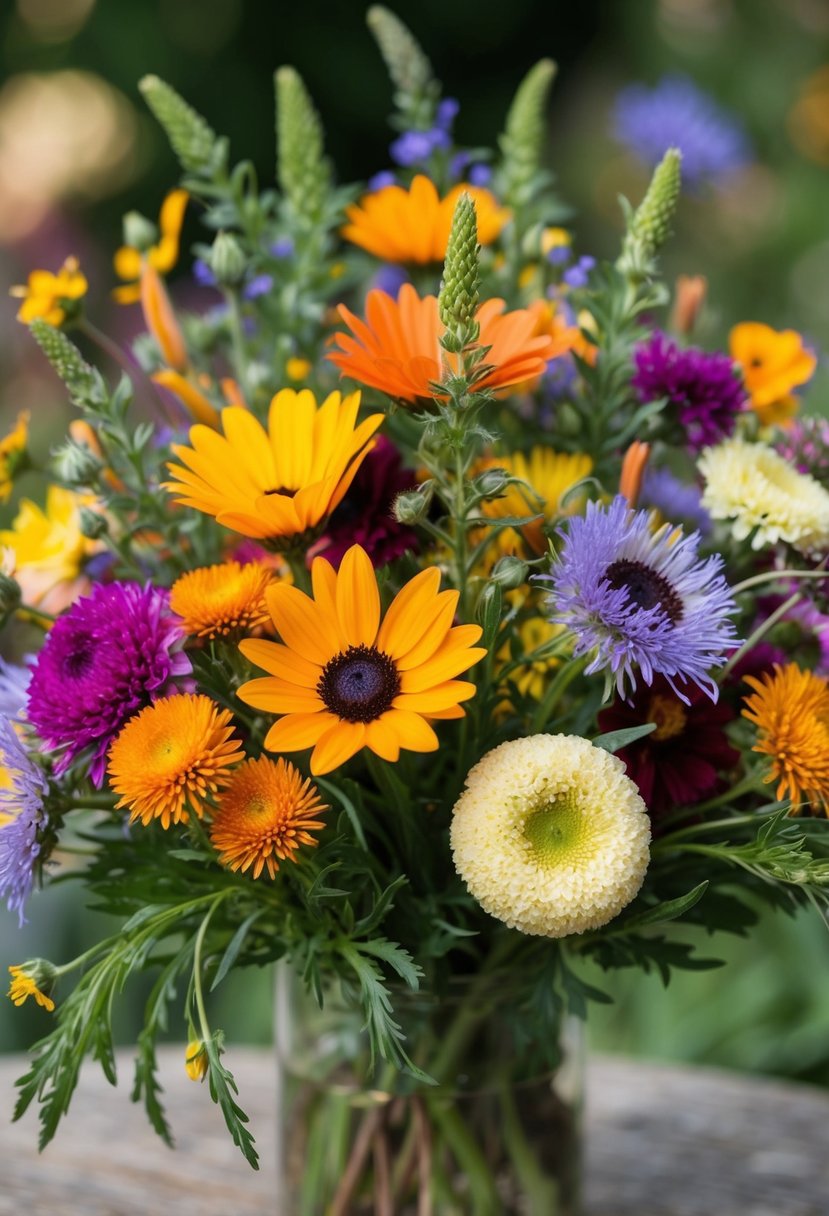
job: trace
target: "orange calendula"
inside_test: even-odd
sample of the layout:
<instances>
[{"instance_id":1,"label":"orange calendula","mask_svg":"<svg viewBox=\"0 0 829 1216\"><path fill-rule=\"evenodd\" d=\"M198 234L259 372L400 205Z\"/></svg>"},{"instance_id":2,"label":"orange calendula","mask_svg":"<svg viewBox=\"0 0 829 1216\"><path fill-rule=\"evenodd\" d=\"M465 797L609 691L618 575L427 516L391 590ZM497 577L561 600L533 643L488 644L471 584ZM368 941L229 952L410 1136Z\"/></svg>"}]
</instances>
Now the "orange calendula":
<instances>
[{"instance_id":1,"label":"orange calendula","mask_svg":"<svg viewBox=\"0 0 829 1216\"><path fill-rule=\"evenodd\" d=\"M315 846L318 841L310 834L326 826L318 816L329 808L322 803L316 787L291 764L280 757L275 761L266 756L244 761L238 768L220 797L210 830L211 840L218 852L220 862L235 871L252 869L252 877L257 879L265 868L272 879L282 861L296 862L300 846Z\"/></svg>"},{"instance_id":2,"label":"orange calendula","mask_svg":"<svg viewBox=\"0 0 829 1216\"><path fill-rule=\"evenodd\" d=\"M292 586L277 584L267 591L270 614L282 644L252 638L239 643L244 656L270 674L242 685L238 693L241 700L264 712L282 715L269 732L264 743L270 751L294 751L312 747L311 772L319 775L339 767L365 746L387 761L397 761L401 748L425 753L439 747L430 719L463 717L461 703L475 694L475 684L455 678L485 656L486 650L474 647L482 632L478 625L452 625L459 598L457 590L439 591L440 573L434 566L421 572L401 588L383 618L375 571L366 552L357 544L347 551L337 573L325 559L317 556L312 565L313 599Z\"/></svg>"},{"instance_id":3,"label":"orange calendula","mask_svg":"<svg viewBox=\"0 0 829 1216\"><path fill-rule=\"evenodd\" d=\"M333 335L339 350L327 356L346 375L401 402L421 406L442 395L431 386L440 383L445 373L458 371L460 357L446 353L439 344L446 327L440 321L437 297L420 297L410 284L403 284L396 300L381 290L371 290L366 299L366 321L355 316L344 304L339 306L340 315L352 332ZM530 310L505 311L505 302L499 299L489 299L479 308L475 318L480 327L479 344L487 349L484 361L487 370L474 387L495 390L522 383L544 373L548 361L561 351L550 334L538 334L538 317Z\"/></svg>"},{"instance_id":4,"label":"orange calendula","mask_svg":"<svg viewBox=\"0 0 829 1216\"><path fill-rule=\"evenodd\" d=\"M22 300L16 316L19 321L28 324L38 318L53 326L60 327L68 317L78 311L78 302L88 291L87 279L80 270L78 258L69 256L56 274L45 270L34 270L29 274L27 284L10 288L10 295Z\"/></svg>"},{"instance_id":5,"label":"orange calendula","mask_svg":"<svg viewBox=\"0 0 829 1216\"><path fill-rule=\"evenodd\" d=\"M176 445L171 449L182 463L168 465L175 480L164 484L182 504L216 517L217 522L240 533L280 547L317 529L339 504L371 446L370 439L383 420L383 414L372 414L358 425L359 391L343 398L339 392L331 393L319 407L310 390L282 389L271 401L267 431L247 409L231 406L222 411L223 436L208 426L196 425L190 431L191 447Z\"/></svg>"},{"instance_id":6,"label":"orange calendula","mask_svg":"<svg viewBox=\"0 0 829 1216\"><path fill-rule=\"evenodd\" d=\"M794 810L806 803L823 814L829 813L829 685L824 678L791 662L784 667L775 663L773 673L765 672L761 678L748 676L745 681L754 691L745 701L743 716L756 725L759 733L758 743L752 750L771 757L772 765L766 781L777 781L776 795L779 800L791 799Z\"/></svg>"},{"instance_id":7,"label":"orange calendula","mask_svg":"<svg viewBox=\"0 0 829 1216\"><path fill-rule=\"evenodd\" d=\"M161 274L165 274L171 270L178 259L180 236L185 211L189 198L188 191L176 189L167 194L160 211L159 220L160 239L144 251L129 245L120 246L114 257L114 267L119 278L127 281L126 285L115 289L114 298L121 303L135 303L141 298L141 283L142 267L145 263Z\"/></svg>"},{"instance_id":8,"label":"orange calendula","mask_svg":"<svg viewBox=\"0 0 829 1216\"><path fill-rule=\"evenodd\" d=\"M261 626L270 620L264 593L274 577L274 569L260 562L241 563L232 561L186 572L175 581L170 591L170 606L173 612L182 618L182 627L189 635L209 639L237 635Z\"/></svg>"},{"instance_id":9,"label":"orange calendula","mask_svg":"<svg viewBox=\"0 0 829 1216\"><path fill-rule=\"evenodd\" d=\"M777 331L765 324L757 322L743 322L732 328L729 339L730 355L740 366L752 406L765 426L784 421L797 412L798 404L792 394L794 389L806 383L814 373L817 363L815 355L804 347L802 336L793 330Z\"/></svg>"},{"instance_id":10,"label":"orange calendula","mask_svg":"<svg viewBox=\"0 0 829 1216\"><path fill-rule=\"evenodd\" d=\"M499 206L494 196L486 189L461 183L441 199L432 181L424 175L416 175L408 190L398 185L387 186L364 196L359 203L345 209L349 222L341 231L346 239L388 262L426 264L444 261L456 203L462 194L469 194L476 206L479 244L486 245L495 240L509 216L509 212Z\"/></svg>"}]
</instances>

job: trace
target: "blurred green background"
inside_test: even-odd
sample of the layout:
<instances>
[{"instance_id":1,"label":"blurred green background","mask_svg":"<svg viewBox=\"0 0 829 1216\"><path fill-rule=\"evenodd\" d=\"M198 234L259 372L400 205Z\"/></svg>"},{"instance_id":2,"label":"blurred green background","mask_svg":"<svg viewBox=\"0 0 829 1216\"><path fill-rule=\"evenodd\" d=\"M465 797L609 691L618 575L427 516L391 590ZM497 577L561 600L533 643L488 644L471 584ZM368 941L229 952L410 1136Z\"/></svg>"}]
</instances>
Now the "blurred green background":
<instances>
[{"instance_id":1,"label":"blurred green background","mask_svg":"<svg viewBox=\"0 0 829 1216\"><path fill-rule=\"evenodd\" d=\"M429 54L446 93L460 100L457 141L468 146L493 143L518 80L542 53L557 59L560 68L549 116L549 157L562 195L574 207L573 229L579 254L614 255L620 233L619 192L639 198L649 172L612 138L612 107L620 88L637 81L652 85L668 74L684 74L740 119L751 143L752 159L723 185L686 194L664 263L669 281L678 273L704 274L711 284L704 340L722 346L732 323L750 319L795 328L821 353L829 323L829 8L825 0L592 0L579 3L420 0L389 5L408 22ZM231 143L233 155L253 158L263 184L273 178L272 70L289 62L301 71L323 116L339 179L354 180L388 167L390 85L364 20L364 3L310 0L295 6L223 0L6 0L0 21L0 283L21 283L32 267L56 268L67 254L79 254L90 282L90 311L98 324L126 341L137 325L133 309L117 309L108 302L122 213L134 207L153 217L177 174L173 156L142 104L135 83L153 71L181 91ZM705 942L706 952L729 961L722 970L679 976L665 992L656 976L589 977L616 996L615 1005L593 1011L591 1038L601 1048L659 1057L703 1061L829 1084L829 934L816 915L765 916L749 938ZM60 390L8 302L0 311L0 424L24 407L32 410L32 450L43 458L67 421ZM79 886L59 883L31 901L29 923L22 928L0 908L0 966L42 954L61 961L110 927L84 908ZM229 1040L267 1041L270 1022L270 977L241 973L218 994L215 1023L226 1027ZM0 1002L0 1050L20 1050L42 1033L48 1018L30 1004L19 1010ZM124 1003L120 1034L128 1042L139 1025L142 992L135 986ZM172 281L189 302L215 302L189 282L186 256ZM824 365L808 391L807 408L829 413ZM37 492L37 482L24 477L16 495ZM199 235L191 216L184 234L185 246Z\"/></svg>"}]
</instances>

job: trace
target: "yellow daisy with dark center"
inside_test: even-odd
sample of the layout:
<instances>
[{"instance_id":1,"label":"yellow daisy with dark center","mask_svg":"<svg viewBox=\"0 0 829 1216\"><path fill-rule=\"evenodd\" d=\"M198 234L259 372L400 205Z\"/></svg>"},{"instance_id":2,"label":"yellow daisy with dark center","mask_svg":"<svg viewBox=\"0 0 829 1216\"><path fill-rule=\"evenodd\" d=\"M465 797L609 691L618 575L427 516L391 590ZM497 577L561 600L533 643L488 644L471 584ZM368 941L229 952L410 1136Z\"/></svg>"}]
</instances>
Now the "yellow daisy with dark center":
<instances>
[{"instance_id":1,"label":"yellow daisy with dark center","mask_svg":"<svg viewBox=\"0 0 829 1216\"><path fill-rule=\"evenodd\" d=\"M179 577L170 590L170 606L172 611L182 618L182 627L188 635L210 639L248 632L270 620L264 593L274 577L274 570L260 561L243 564L236 562L226 562L186 572Z\"/></svg>"},{"instance_id":2,"label":"yellow daisy with dark center","mask_svg":"<svg viewBox=\"0 0 829 1216\"><path fill-rule=\"evenodd\" d=\"M267 431L248 409L232 406L222 410L223 436L210 426L197 425L190 429L190 447L174 444L172 450L182 463L169 465L174 480L165 484L180 503L215 517L219 524L280 549L301 538L308 540L340 503L371 446L371 438L384 417L374 413L358 424L359 391L343 398L339 392L331 393L319 407L311 391L284 389L276 394L270 405Z\"/></svg>"},{"instance_id":3,"label":"yellow daisy with dark center","mask_svg":"<svg viewBox=\"0 0 829 1216\"><path fill-rule=\"evenodd\" d=\"M303 845L312 846L318 844L310 832L324 828L323 821L315 817L328 809L321 801L316 787L291 764L281 757L276 760L263 756L242 763L234 772L226 788L219 798L210 833L220 861L231 869L246 871L253 866L253 878L258 878L265 867L272 879L282 860L296 861L298 848Z\"/></svg>"},{"instance_id":4,"label":"yellow daisy with dark center","mask_svg":"<svg viewBox=\"0 0 829 1216\"><path fill-rule=\"evenodd\" d=\"M157 818L165 829L172 823L188 822L190 811L203 818L205 800L227 784L232 766L245 756L234 737L231 712L219 709L209 697L199 694L179 694L158 701L129 720L114 741L109 752L109 775L112 789L122 797L116 807L130 809L130 822L140 819L144 825Z\"/></svg>"},{"instance_id":5,"label":"yellow daisy with dark center","mask_svg":"<svg viewBox=\"0 0 829 1216\"><path fill-rule=\"evenodd\" d=\"M381 620L381 602L375 572L367 553L357 544L347 551L337 573L324 558L316 558L312 567L313 599L289 585L277 584L266 591L271 618L283 644L248 638L239 645L246 658L270 674L243 684L238 697L255 708L284 716L270 729L264 744L271 751L291 751L314 747L310 769L315 775L332 771L366 746L383 759L397 761L401 749L428 752L438 748L438 739L429 720L462 717L461 703L475 694L475 684L455 679L487 653L474 646L483 632L478 625L452 625L459 597L456 591L439 591L440 575L435 567L424 570L402 587Z\"/></svg>"}]
</instances>

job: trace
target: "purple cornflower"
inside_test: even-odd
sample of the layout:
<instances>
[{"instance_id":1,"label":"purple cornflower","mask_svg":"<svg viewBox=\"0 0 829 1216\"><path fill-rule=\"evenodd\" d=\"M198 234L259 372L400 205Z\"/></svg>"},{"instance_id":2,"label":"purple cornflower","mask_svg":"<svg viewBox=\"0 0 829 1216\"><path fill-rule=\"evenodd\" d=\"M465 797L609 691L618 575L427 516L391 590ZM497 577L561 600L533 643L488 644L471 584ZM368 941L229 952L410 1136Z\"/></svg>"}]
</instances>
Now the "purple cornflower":
<instances>
[{"instance_id":1,"label":"purple cornflower","mask_svg":"<svg viewBox=\"0 0 829 1216\"><path fill-rule=\"evenodd\" d=\"M715 101L685 77L665 77L652 90L641 84L631 84L617 96L613 117L614 135L648 166L655 167L669 147L678 147L682 154L682 175L685 182L696 186L706 180L721 180L749 160L749 146L743 127L733 115L719 107Z\"/></svg>"},{"instance_id":2,"label":"purple cornflower","mask_svg":"<svg viewBox=\"0 0 829 1216\"><path fill-rule=\"evenodd\" d=\"M746 392L730 358L726 354L705 352L693 347L682 349L657 330L634 351L635 375L631 382L643 403L667 398L669 409L683 430L689 447L696 452L731 435L746 401Z\"/></svg>"},{"instance_id":3,"label":"purple cornflower","mask_svg":"<svg viewBox=\"0 0 829 1216\"><path fill-rule=\"evenodd\" d=\"M96 586L90 595L77 600L70 610L56 621L38 656L29 688L28 718L48 747L61 751L54 770L59 775L80 755L90 749L89 776L96 788L103 784L108 747L127 719L144 706L177 689L174 682L191 671L191 663L183 651L185 636L170 609L168 592L135 583L114 583Z\"/></svg>"},{"instance_id":4,"label":"purple cornflower","mask_svg":"<svg viewBox=\"0 0 829 1216\"><path fill-rule=\"evenodd\" d=\"M694 484L681 481L667 468L655 468L649 465L646 470L639 502L642 507L655 508L667 522L690 524L704 537L711 533L712 523L709 512L702 506L700 489Z\"/></svg>"},{"instance_id":5,"label":"purple cornflower","mask_svg":"<svg viewBox=\"0 0 829 1216\"><path fill-rule=\"evenodd\" d=\"M696 684L716 702L718 687L707 672L724 661L725 652L737 643L733 624L729 618L736 608L722 572L723 561L719 554L698 560L699 535L676 538L676 530L668 525L653 534L648 512L631 510L625 498L619 495L609 506L590 502L584 517L573 517L562 531L563 545L545 578L553 584L549 599L552 621L569 627L575 638L574 654L590 656L585 672L605 671L608 694L614 682L622 699L628 683L632 692L637 686L634 668L638 668L646 685L652 685L656 672L663 675L683 702L691 703L676 682Z\"/></svg>"},{"instance_id":6,"label":"purple cornflower","mask_svg":"<svg viewBox=\"0 0 829 1216\"><path fill-rule=\"evenodd\" d=\"M577 263L566 270L561 278L569 288L582 288L587 286L589 274L594 268L596 264L596 259L588 254L580 257Z\"/></svg>"},{"instance_id":7,"label":"purple cornflower","mask_svg":"<svg viewBox=\"0 0 829 1216\"><path fill-rule=\"evenodd\" d=\"M46 824L44 801L49 787L42 770L34 764L22 745L12 724L6 716L0 716L0 766L5 771L9 784L0 790L0 897L5 898L10 912L17 912L21 926L25 920L23 909L34 883L35 867L41 851L40 831Z\"/></svg>"},{"instance_id":8,"label":"purple cornflower","mask_svg":"<svg viewBox=\"0 0 829 1216\"><path fill-rule=\"evenodd\" d=\"M320 543L319 552L337 568L347 550L356 542L364 548L375 566L381 566L400 556L408 549L417 549L417 535L411 528L398 522L391 513L397 494L414 488L415 478L411 470L403 468L400 454L392 442L382 435L376 438L375 445L363 462L345 496L329 520L325 534Z\"/></svg>"}]
</instances>

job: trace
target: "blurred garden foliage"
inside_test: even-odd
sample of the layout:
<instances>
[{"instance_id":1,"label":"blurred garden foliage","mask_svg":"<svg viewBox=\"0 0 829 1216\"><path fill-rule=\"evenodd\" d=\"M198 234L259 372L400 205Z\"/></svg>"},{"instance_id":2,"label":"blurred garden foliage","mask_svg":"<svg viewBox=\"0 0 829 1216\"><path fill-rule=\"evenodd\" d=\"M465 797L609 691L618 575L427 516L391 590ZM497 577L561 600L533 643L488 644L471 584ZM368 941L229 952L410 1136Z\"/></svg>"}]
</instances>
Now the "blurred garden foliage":
<instances>
[{"instance_id":1,"label":"blurred garden foliage","mask_svg":"<svg viewBox=\"0 0 829 1216\"><path fill-rule=\"evenodd\" d=\"M620 91L636 81L652 88L665 77L687 77L741 125L746 141L746 161L720 182L703 182L685 193L665 260L666 276L701 273L709 279L709 302L699 337L705 345L724 347L729 327L744 319L799 329L821 357L820 370L808 390L811 410L829 414L829 388L823 355L829 321L829 4L822 0L587 0L578 6L518 0L503 5L422 0L395 6L427 49L447 93L460 99L457 134L467 146L483 145L501 125L516 84L541 53L555 57L560 68L550 107L548 161L573 212L574 243L579 254L612 255L622 226L617 194L640 197L650 169L614 137L614 106ZM324 121L339 180L361 179L388 167L390 88L383 65L364 29L364 4L310 0L299 6L218 0L9 0L0 19L0 275L5 286L22 281L33 266L57 267L67 254L79 254L91 285L90 312L107 314L122 212L133 208L152 216L175 177L174 157L142 104L136 81L150 71L168 81L254 162L262 182L273 178L274 129L249 117L270 111L273 68L298 62ZM818 916L791 918L766 916L747 939L712 940L709 954L729 960L724 970L679 977L665 994L657 977L624 976L613 981L616 1004L593 1013L592 1038L602 1048L757 1069L829 1085L829 938ZM0 411L4 424L22 408L31 409L34 455L45 456L65 427L63 396L9 302L0 313ZM0 963L40 954L69 957L94 935L94 920L69 882L32 901L30 923L18 931L15 918L0 909ZM253 1041L267 1041L270 1016L269 976L241 976L221 997L235 1004L233 1022ZM45 1016L0 1005L0 1049L21 1049L44 1028ZM188 280L190 261L185 256L172 283L190 307L210 307L214 297ZM131 337L129 309L115 315L122 341ZM136 990L134 1022L122 1028L128 1040L141 1022ZM197 222L189 215L183 245L197 238ZM24 477L15 495L34 493L35 481ZM538 30L553 25L555 37L543 40Z\"/></svg>"}]
</instances>

